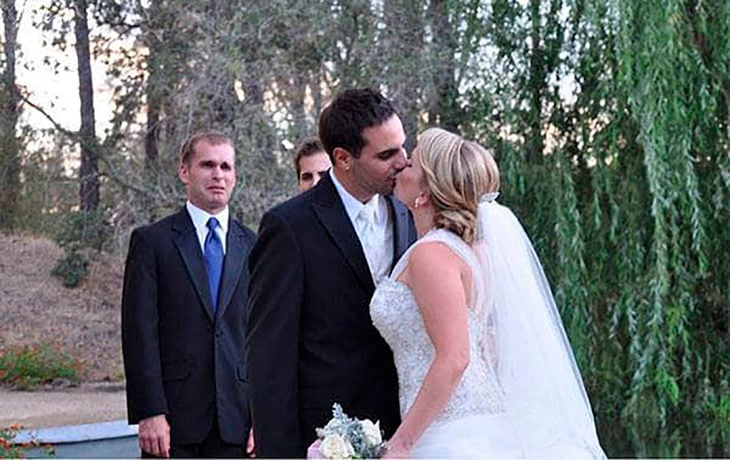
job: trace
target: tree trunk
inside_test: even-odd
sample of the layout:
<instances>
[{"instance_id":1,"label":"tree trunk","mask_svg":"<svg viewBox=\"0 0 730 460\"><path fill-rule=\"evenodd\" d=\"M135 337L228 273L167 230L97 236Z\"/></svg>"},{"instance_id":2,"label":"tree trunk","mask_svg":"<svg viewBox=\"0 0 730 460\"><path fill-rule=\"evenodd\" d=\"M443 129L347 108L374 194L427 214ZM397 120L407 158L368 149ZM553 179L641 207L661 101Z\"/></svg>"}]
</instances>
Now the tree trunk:
<instances>
[{"instance_id":1,"label":"tree trunk","mask_svg":"<svg viewBox=\"0 0 730 460\"><path fill-rule=\"evenodd\" d=\"M18 29L17 20L17 13L14 0L2 0L2 10L4 30L4 39L5 68L2 76L0 126L0 184L0 229L12 229L16 221L19 208L18 200L20 193L20 143L16 134L16 130L19 114L19 93L16 84L15 66L16 62L16 42Z\"/></svg>"},{"instance_id":2,"label":"tree trunk","mask_svg":"<svg viewBox=\"0 0 730 460\"><path fill-rule=\"evenodd\" d=\"M543 55L541 41L541 29L540 0L530 0L530 19L531 23L530 44L531 49L529 75L530 106L528 114L528 131L526 153L528 162L541 162L543 154L543 139L541 129L543 91L545 84L545 71L543 63Z\"/></svg>"},{"instance_id":3,"label":"tree trunk","mask_svg":"<svg viewBox=\"0 0 730 460\"><path fill-rule=\"evenodd\" d=\"M405 149L410 152L415 146L419 129L418 122L418 116L422 109L423 99L422 95L428 89L430 82L424 80L412 69L420 69L424 67L422 54L425 47L424 41L425 19L419 0L385 0L384 5L386 31L383 35L380 54L388 60L383 64L388 66L387 73L391 81L388 82L389 96L393 98L396 105L399 109L399 113L406 135Z\"/></svg>"},{"instance_id":4,"label":"tree trunk","mask_svg":"<svg viewBox=\"0 0 730 460\"><path fill-rule=\"evenodd\" d=\"M157 30L162 28L160 17L161 13L158 2L152 2L149 8L147 21L143 22L143 35L145 44L148 50L147 63L147 77L145 85L146 106L147 114L145 138L145 170L156 169L159 155L159 148L158 144L160 133L160 121L163 97L162 93L164 73L160 69L160 59L162 43L157 37Z\"/></svg>"},{"instance_id":5,"label":"tree trunk","mask_svg":"<svg viewBox=\"0 0 730 460\"><path fill-rule=\"evenodd\" d=\"M145 140L145 162L147 169L152 168L156 168L159 154L158 142L160 129L159 128L161 107L160 96L156 89L156 84L158 71L155 67L153 55L154 49L150 47L149 66L149 73L146 91L147 113Z\"/></svg>"},{"instance_id":6,"label":"tree trunk","mask_svg":"<svg viewBox=\"0 0 730 460\"><path fill-rule=\"evenodd\" d=\"M160 135L161 101L162 97L159 92L159 70L157 67L156 58L157 48L148 44L149 53L148 60L148 78L146 87L147 116L144 143L145 154L144 161L145 165L144 172L144 180L146 185L150 190L154 190L157 182L159 171L159 148L158 143ZM149 222L153 222L157 217L156 207L153 198L149 196L145 196L143 210L148 213L147 217Z\"/></svg>"},{"instance_id":7,"label":"tree trunk","mask_svg":"<svg viewBox=\"0 0 730 460\"><path fill-rule=\"evenodd\" d=\"M459 132L460 112L458 104L458 83L456 79L456 63L455 56L457 44L454 31L449 20L449 6L447 0L433 0L430 6L430 11L433 24L433 42L436 55L435 61L439 66L435 69L434 80L435 92L429 113L429 122L453 132Z\"/></svg>"},{"instance_id":8,"label":"tree trunk","mask_svg":"<svg viewBox=\"0 0 730 460\"><path fill-rule=\"evenodd\" d=\"M78 67L80 105L81 127L80 131L81 145L81 165L79 173L79 202L82 212L87 213L95 211L99 205L98 153L95 132L95 119L91 65L89 41L89 32L87 16L88 0L74 0L74 26Z\"/></svg>"},{"instance_id":9,"label":"tree trunk","mask_svg":"<svg viewBox=\"0 0 730 460\"><path fill-rule=\"evenodd\" d=\"M321 68L317 68L314 72L312 83L313 105L313 112L315 115L315 130L314 135L318 136L317 130L316 126L317 126L318 117L321 112L323 108L323 98L322 91L321 87L323 79L323 73Z\"/></svg>"},{"instance_id":10,"label":"tree trunk","mask_svg":"<svg viewBox=\"0 0 730 460\"><path fill-rule=\"evenodd\" d=\"M302 69L293 75L291 102L291 107L293 122L291 130L292 137L299 142L302 138L312 136L313 134L311 128L307 122L307 116L305 108L305 102L307 85L309 81L307 69Z\"/></svg>"}]
</instances>

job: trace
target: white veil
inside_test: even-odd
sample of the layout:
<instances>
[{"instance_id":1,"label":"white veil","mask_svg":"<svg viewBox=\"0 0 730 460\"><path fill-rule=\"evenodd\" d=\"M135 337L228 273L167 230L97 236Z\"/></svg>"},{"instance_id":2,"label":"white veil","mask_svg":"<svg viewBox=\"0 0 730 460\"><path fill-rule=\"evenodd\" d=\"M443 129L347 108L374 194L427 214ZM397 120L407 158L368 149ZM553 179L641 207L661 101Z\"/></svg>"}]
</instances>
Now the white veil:
<instances>
[{"instance_id":1,"label":"white veil","mask_svg":"<svg viewBox=\"0 0 730 460\"><path fill-rule=\"evenodd\" d=\"M595 458L605 458L597 437L591 407L549 286L538 258L529 239L521 225L510 209L495 202L498 193L490 193L485 196L478 208L478 228L477 239L473 246L486 277L486 293L485 305L489 326L495 335L487 334L482 344L483 348L491 348L496 373L505 394L505 407L526 457L565 456L575 457L580 452ZM571 455L570 446L578 451Z\"/></svg>"}]
</instances>

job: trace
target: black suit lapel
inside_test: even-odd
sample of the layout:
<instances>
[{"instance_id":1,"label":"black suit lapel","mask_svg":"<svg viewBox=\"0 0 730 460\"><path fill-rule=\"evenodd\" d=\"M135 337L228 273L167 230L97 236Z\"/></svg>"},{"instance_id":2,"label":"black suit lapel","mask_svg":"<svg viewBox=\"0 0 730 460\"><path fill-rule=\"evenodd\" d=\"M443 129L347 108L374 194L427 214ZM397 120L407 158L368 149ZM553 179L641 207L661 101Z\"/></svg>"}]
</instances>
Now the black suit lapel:
<instances>
[{"instance_id":1,"label":"black suit lapel","mask_svg":"<svg viewBox=\"0 0 730 460\"><path fill-rule=\"evenodd\" d=\"M375 287L362 246L332 181L328 174L321 181L313 192L313 210L316 215L349 264L358 276L366 289L372 291Z\"/></svg>"},{"instance_id":2,"label":"black suit lapel","mask_svg":"<svg viewBox=\"0 0 730 460\"><path fill-rule=\"evenodd\" d=\"M210 292L207 280L207 274L200 246L194 226L185 208L184 208L177 214L173 224L173 229L177 234L174 241L180 253L199 298L203 304L207 314L212 321L214 318L213 309Z\"/></svg>"},{"instance_id":3,"label":"black suit lapel","mask_svg":"<svg viewBox=\"0 0 730 460\"><path fill-rule=\"evenodd\" d=\"M397 262L412 243L414 238L411 229L412 226L409 212L405 205L394 197L390 196L388 201L393 211L393 224L394 246L394 256L391 267L391 271Z\"/></svg>"},{"instance_id":4,"label":"black suit lapel","mask_svg":"<svg viewBox=\"0 0 730 460\"><path fill-rule=\"evenodd\" d=\"M244 267L244 254L247 254L245 243L245 237L243 232L237 224L230 218L228 227L226 252L219 296L219 302L218 315L222 315L230 301L240 277Z\"/></svg>"}]
</instances>

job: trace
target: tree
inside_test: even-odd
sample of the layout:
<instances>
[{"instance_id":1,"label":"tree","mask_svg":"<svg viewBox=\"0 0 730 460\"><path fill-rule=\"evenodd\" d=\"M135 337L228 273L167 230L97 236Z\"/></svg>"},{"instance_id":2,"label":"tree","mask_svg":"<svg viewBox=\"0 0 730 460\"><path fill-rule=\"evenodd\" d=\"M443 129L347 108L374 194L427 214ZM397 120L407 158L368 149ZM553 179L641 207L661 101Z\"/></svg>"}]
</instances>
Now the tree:
<instances>
[{"instance_id":1,"label":"tree","mask_svg":"<svg viewBox=\"0 0 730 460\"><path fill-rule=\"evenodd\" d=\"M454 132L458 132L460 124L459 92L457 76L457 65L456 58L458 41L457 37L458 17L446 0L431 0L429 8L429 12L433 33L433 47L435 68L433 85L434 89L429 106L429 122Z\"/></svg>"},{"instance_id":2,"label":"tree","mask_svg":"<svg viewBox=\"0 0 730 460\"><path fill-rule=\"evenodd\" d=\"M79 171L79 205L83 213L95 212L99 206L99 173L98 158L99 152L95 130L94 91L92 79L91 62L89 42L88 11L88 0L74 0L72 5L74 13L74 32L76 40L75 46L78 68L81 125L79 133L80 137L81 163Z\"/></svg>"},{"instance_id":3,"label":"tree","mask_svg":"<svg viewBox=\"0 0 730 460\"><path fill-rule=\"evenodd\" d=\"M16 82L16 60L18 25L18 17L14 0L3 0L1 4L4 30L4 49L5 65L2 75L2 86L0 90L0 181L3 185L0 191L0 228L8 230L14 228L19 210L21 156L20 151L22 143L18 136L18 121L20 113L20 94Z\"/></svg>"},{"instance_id":4,"label":"tree","mask_svg":"<svg viewBox=\"0 0 730 460\"><path fill-rule=\"evenodd\" d=\"M423 107L427 105L434 85L430 74L422 70L432 68L433 60L427 51L431 45L426 38L428 20L425 5L420 0L387 0L383 6L383 21L385 25L377 41L378 53L381 57L381 64L374 68L377 72L375 78L387 91L387 95L396 103L407 136L405 148L410 152L415 147L417 135L422 126L420 122ZM438 74L440 68L436 67Z\"/></svg>"}]
</instances>

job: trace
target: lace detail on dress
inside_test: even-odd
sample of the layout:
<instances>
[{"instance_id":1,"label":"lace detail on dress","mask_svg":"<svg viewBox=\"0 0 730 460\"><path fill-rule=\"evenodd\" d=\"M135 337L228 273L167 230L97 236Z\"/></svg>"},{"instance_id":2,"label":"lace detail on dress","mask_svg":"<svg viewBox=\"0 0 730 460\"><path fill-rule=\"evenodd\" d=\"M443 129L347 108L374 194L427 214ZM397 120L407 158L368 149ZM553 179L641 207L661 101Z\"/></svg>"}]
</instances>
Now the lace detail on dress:
<instances>
[{"instance_id":1,"label":"lace detail on dress","mask_svg":"<svg viewBox=\"0 0 730 460\"><path fill-rule=\"evenodd\" d=\"M392 349L398 374L401 416L405 414L413 403L434 356L434 349L412 292L408 286L395 280L407 264L411 249L403 255L392 275L379 285L371 302L370 311L373 323ZM443 413L437 418L436 423L474 415L500 412L504 411L502 393L492 366L493 361L484 345L488 341L479 339L485 336L488 321L485 316L487 312L469 308L467 317L470 340L470 363ZM479 270L475 256L469 247L460 238L445 230L433 230L415 244L427 241L440 241L447 245L468 264L472 271ZM476 285L474 299L485 294ZM473 279L481 279L478 274Z\"/></svg>"}]
</instances>

